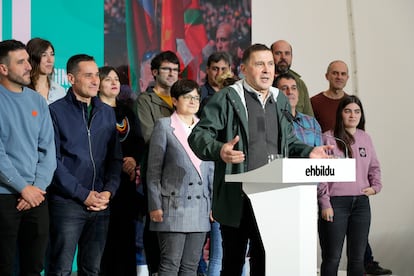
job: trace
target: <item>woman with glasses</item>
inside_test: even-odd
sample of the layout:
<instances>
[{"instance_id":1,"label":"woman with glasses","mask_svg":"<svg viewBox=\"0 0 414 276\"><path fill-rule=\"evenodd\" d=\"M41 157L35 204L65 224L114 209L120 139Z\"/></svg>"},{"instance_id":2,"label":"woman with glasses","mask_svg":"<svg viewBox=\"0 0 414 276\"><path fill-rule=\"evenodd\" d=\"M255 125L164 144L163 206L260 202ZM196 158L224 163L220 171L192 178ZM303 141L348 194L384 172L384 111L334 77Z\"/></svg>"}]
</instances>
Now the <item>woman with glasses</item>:
<instances>
[{"instance_id":1,"label":"woman with glasses","mask_svg":"<svg viewBox=\"0 0 414 276\"><path fill-rule=\"evenodd\" d=\"M188 144L187 139L198 119L195 115L199 108L200 100L200 90L198 84L191 80L178 80L171 88L171 95L175 112L169 117L159 119L156 123L150 141L147 175L148 197L148 207L150 218L150 231L156 231L161 251L160 259L159 276L184 275L196 275L200 255L207 233L210 229L210 218L213 172L213 163L202 161L193 153Z\"/></svg>"}]
</instances>

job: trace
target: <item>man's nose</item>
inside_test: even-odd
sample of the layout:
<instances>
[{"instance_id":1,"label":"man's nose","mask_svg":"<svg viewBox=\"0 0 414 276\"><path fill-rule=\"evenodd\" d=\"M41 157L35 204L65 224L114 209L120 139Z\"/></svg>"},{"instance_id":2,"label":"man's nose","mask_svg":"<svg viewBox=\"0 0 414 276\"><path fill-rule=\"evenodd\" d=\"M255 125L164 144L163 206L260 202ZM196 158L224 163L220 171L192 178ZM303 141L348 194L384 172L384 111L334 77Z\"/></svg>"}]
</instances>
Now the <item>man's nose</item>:
<instances>
[{"instance_id":1,"label":"man's nose","mask_svg":"<svg viewBox=\"0 0 414 276\"><path fill-rule=\"evenodd\" d=\"M29 61L25 61L25 66L27 70L31 70L32 68L32 67Z\"/></svg>"},{"instance_id":2,"label":"man's nose","mask_svg":"<svg viewBox=\"0 0 414 276\"><path fill-rule=\"evenodd\" d=\"M97 84L101 83L100 82L99 76L95 75L92 77L92 83Z\"/></svg>"},{"instance_id":3,"label":"man's nose","mask_svg":"<svg viewBox=\"0 0 414 276\"><path fill-rule=\"evenodd\" d=\"M267 73L268 72L270 72L273 68L274 70L274 65L265 64L263 68L263 71Z\"/></svg>"}]
</instances>

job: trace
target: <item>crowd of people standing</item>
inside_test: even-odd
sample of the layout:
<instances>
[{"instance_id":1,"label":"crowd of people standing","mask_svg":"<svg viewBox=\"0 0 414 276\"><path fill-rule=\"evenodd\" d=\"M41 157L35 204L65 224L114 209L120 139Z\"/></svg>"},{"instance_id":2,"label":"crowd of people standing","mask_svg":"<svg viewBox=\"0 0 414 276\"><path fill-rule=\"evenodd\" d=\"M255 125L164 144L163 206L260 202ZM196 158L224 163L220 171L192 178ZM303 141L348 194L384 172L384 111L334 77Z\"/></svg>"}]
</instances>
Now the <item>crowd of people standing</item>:
<instances>
[{"instance_id":1,"label":"crowd of people standing","mask_svg":"<svg viewBox=\"0 0 414 276\"><path fill-rule=\"evenodd\" d=\"M0 172L0 275L39 275L45 269L46 275L71 275L75 255L79 275L137 275L135 254L136 220L138 216L144 217L144 246L149 275L245 275L246 253L250 258L250 275L265 275L265 251L250 200L240 184L225 185L224 174L246 172L267 164L270 156L276 154L291 157L330 158L331 154L356 158L357 181L347 185L337 182L319 183L318 191L319 217L319 236L322 253L321 276L337 275L345 236L347 238L348 274L357 276L366 273L383 275L392 273L374 261L368 239L371 218L369 197L380 192L382 187L380 166L371 138L365 131L365 116L361 100L343 91L349 77L347 64L339 59L330 63L325 74L330 88L311 98L301 76L292 70L292 45L281 39L270 46L255 44L246 47L236 61L228 48L212 53L207 62L205 83L200 87L195 81L180 78L180 61L174 52L164 50L151 59L152 86L138 96L133 109L118 98L121 88L119 72L111 66L98 67L93 57L86 54L75 54L67 60L67 74L70 88L66 91L52 80L55 49L49 41L35 37L26 44L15 40L4 40L0 44ZM210 249L208 269L202 269L203 249L207 243ZM138 187L143 188L143 196L138 191ZM238 69L234 75L234 61Z\"/></svg>"}]
</instances>

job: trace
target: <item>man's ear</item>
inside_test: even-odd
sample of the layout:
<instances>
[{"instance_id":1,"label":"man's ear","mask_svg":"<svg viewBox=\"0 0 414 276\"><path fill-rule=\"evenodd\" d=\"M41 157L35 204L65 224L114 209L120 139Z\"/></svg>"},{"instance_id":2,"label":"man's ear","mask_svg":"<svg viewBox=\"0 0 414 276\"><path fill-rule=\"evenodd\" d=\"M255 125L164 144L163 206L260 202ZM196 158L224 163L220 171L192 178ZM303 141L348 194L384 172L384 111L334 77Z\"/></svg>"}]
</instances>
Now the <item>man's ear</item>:
<instances>
[{"instance_id":1,"label":"man's ear","mask_svg":"<svg viewBox=\"0 0 414 276\"><path fill-rule=\"evenodd\" d=\"M246 65L242 63L240 65L240 70L244 76L245 74L246 76Z\"/></svg>"},{"instance_id":2,"label":"man's ear","mask_svg":"<svg viewBox=\"0 0 414 276\"><path fill-rule=\"evenodd\" d=\"M172 97L171 96L172 102L174 107L177 105L178 101L176 98Z\"/></svg>"},{"instance_id":3,"label":"man's ear","mask_svg":"<svg viewBox=\"0 0 414 276\"><path fill-rule=\"evenodd\" d=\"M3 64L0 64L0 71L1 75L8 75L8 69L7 65Z\"/></svg>"},{"instance_id":4,"label":"man's ear","mask_svg":"<svg viewBox=\"0 0 414 276\"><path fill-rule=\"evenodd\" d=\"M70 84L73 85L75 82L75 77L72 73L68 73L67 76L67 78Z\"/></svg>"}]
</instances>

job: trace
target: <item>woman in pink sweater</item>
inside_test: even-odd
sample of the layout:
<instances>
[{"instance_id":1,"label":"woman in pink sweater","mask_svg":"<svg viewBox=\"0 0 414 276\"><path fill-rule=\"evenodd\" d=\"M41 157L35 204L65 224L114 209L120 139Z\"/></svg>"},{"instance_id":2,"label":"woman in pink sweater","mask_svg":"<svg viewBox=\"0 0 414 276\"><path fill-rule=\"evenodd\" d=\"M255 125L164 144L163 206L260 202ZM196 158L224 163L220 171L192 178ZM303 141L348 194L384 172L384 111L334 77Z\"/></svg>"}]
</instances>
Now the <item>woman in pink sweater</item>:
<instances>
[{"instance_id":1,"label":"woman in pink sweater","mask_svg":"<svg viewBox=\"0 0 414 276\"><path fill-rule=\"evenodd\" d=\"M365 131L365 118L362 104L357 96L347 96L340 102L336 114L336 123L335 128L324 135L324 144L331 144L336 145L332 152L336 156L345 156L344 152L348 151L350 157L356 159L356 182L336 182L322 183L318 186L319 220L319 235L322 254L321 276L337 275L338 268L342 252L345 235L347 239L347 252L348 262L347 269L348 275L359 276L364 275L364 254L368 238L371 218L369 196L377 194L382 189L380 165L370 137ZM344 144L329 136L333 136L344 140Z\"/></svg>"}]
</instances>

